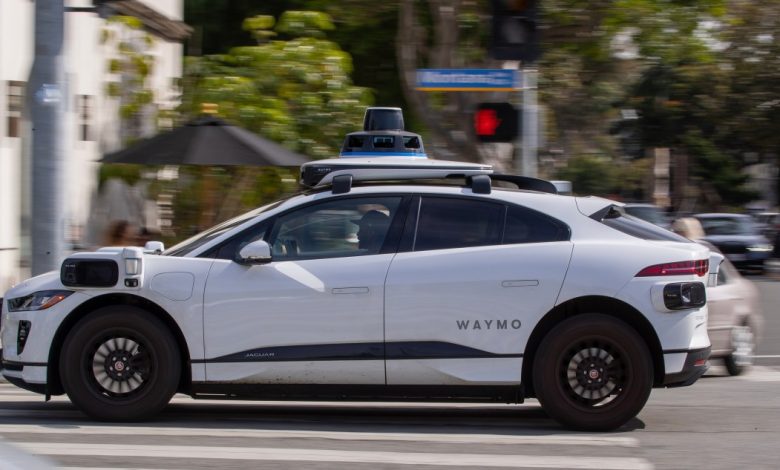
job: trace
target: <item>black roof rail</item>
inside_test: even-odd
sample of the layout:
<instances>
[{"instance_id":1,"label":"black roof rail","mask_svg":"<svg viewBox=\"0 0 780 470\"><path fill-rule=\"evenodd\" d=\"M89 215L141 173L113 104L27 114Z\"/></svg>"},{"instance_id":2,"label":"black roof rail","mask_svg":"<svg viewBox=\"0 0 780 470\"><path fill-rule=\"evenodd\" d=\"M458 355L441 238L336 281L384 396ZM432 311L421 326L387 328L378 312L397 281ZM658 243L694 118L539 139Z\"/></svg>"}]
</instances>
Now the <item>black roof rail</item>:
<instances>
[{"instance_id":1,"label":"black roof rail","mask_svg":"<svg viewBox=\"0 0 780 470\"><path fill-rule=\"evenodd\" d=\"M346 169L332 172L327 175L315 185L314 189L330 187L334 194L342 194L350 192L353 184L359 182L371 182L442 179L465 178L474 193L479 194L490 194L492 181L499 181L508 182L515 185L518 189L557 194L557 190L553 184L545 180L517 175L493 174L487 170L437 169L416 170L408 169L384 169L387 171L366 171L366 169Z\"/></svg>"},{"instance_id":2,"label":"black roof rail","mask_svg":"<svg viewBox=\"0 0 780 470\"><path fill-rule=\"evenodd\" d=\"M520 190L530 190L554 194L558 193L557 189L554 184L549 181L525 176L504 174L494 174L489 175L492 180L508 182L516 185Z\"/></svg>"}]
</instances>

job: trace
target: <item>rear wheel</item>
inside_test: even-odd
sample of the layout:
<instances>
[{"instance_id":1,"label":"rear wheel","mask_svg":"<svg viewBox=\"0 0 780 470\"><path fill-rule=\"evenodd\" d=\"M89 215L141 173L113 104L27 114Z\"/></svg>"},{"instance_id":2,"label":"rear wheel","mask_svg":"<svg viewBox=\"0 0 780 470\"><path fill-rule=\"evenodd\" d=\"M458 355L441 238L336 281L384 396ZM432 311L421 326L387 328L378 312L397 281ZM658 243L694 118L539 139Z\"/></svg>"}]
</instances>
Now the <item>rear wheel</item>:
<instances>
[{"instance_id":1,"label":"rear wheel","mask_svg":"<svg viewBox=\"0 0 780 470\"><path fill-rule=\"evenodd\" d=\"M64 389L73 403L90 417L101 420L122 421L133 421L147 418L162 410L176 391L181 374L180 355L174 339L165 324L147 311L135 307L122 305L101 308L79 321L66 338L60 358L60 373Z\"/></svg>"},{"instance_id":2,"label":"rear wheel","mask_svg":"<svg viewBox=\"0 0 780 470\"><path fill-rule=\"evenodd\" d=\"M753 363L753 358L755 347L755 336L752 329L749 324L733 327L731 334L731 344L733 349L732 353L725 357L724 361L728 373L733 376L739 375L745 372Z\"/></svg>"},{"instance_id":3,"label":"rear wheel","mask_svg":"<svg viewBox=\"0 0 780 470\"><path fill-rule=\"evenodd\" d=\"M648 399L653 383L653 370L649 351L641 337L628 325L612 317L601 314L587 314L574 317L558 325L547 334L536 353L533 369L534 390L544 409L552 418L568 427L579 430L604 431L616 429L638 414Z\"/></svg>"}]
</instances>

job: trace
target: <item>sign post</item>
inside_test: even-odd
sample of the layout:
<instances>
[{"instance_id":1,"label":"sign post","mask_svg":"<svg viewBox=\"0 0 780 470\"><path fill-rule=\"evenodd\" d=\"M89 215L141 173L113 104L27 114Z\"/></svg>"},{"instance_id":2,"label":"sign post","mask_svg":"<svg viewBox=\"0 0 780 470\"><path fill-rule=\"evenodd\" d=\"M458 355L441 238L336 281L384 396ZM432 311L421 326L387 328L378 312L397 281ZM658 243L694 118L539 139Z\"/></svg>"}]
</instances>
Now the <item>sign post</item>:
<instances>
[{"instance_id":1,"label":"sign post","mask_svg":"<svg viewBox=\"0 0 780 470\"><path fill-rule=\"evenodd\" d=\"M537 96L537 73L536 69L524 67L522 72L523 82L523 90L521 94L522 104L522 118L520 121L520 141L518 145L519 158L515 158L516 164L516 170L522 175L536 178L538 173L537 151L538 143L538 119Z\"/></svg>"}]
</instances>

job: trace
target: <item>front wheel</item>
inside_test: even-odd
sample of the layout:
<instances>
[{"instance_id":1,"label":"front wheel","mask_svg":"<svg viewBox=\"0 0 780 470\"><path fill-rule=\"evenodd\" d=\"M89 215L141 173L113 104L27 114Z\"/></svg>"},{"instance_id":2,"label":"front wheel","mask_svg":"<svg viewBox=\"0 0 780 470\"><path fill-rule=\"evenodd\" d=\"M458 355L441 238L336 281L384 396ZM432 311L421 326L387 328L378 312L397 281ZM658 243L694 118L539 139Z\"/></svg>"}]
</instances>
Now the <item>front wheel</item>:
<instances>
[{"instance_id":1,"label":"front wheel","mask_svg":"<svg viewBox=\"0 0 780 470\"><path fill-rule=\"evenodd\" d=\"M604 431L616 429L638 414L648 399L653 383L653 367L648 349L644 341L635 330L620 320L601 314L586 314L577 316L560 323L547 334L536 353L533 368L533 382L537 397L545 411L555 420L566 426L577 430Z\"/></svg>"},{"instance_id":2,"label":"front wheel","mask_svg":"<svg viewBox=\"0 0 780 470\"><path fill-rule=\"evenodd\" d=\"M100 308L78 322L65 339L60 358L60 373L63 386L71 401L86 414L95 419L114 421L135 421L147 418L161 411L167 404L177 389L181 374L180 354L173 337L165 324L147 311L131 306L120 305Z\"/></svg>"}]
</instances>

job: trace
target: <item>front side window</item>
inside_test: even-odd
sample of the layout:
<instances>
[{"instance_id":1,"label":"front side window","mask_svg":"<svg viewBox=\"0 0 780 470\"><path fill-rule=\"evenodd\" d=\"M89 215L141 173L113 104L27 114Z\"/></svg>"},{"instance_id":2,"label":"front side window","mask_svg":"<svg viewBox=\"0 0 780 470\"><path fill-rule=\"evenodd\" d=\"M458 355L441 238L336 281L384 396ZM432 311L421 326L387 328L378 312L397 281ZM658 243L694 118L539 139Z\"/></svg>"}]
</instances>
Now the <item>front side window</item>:
<instances>
[{"instance_id":1,"label":"front side window","mask_svg":"<svg viewBox=\"0 0 780 470\"><path fill-rule=\"evenodd\" d=\"M392 222L397 214L402 197L373 197L341 199L308 206L279 217L274 225L269 241L274 261L352 256L377 254L381 252L390 232Z\"/></svg>"},{"instance_id":2,"label":"front side window","mask_svg":"<svg viewBox=\"0 0 780 470\"><path fill-rule=\"evenodd\" d=\"M484 201L454 198L428 198L424 197L421 201L416 237L414 243L414 251L481 246L499 244L501 240L501 230L505 209L503 205Z\"/></svg>"}]
</instances>

